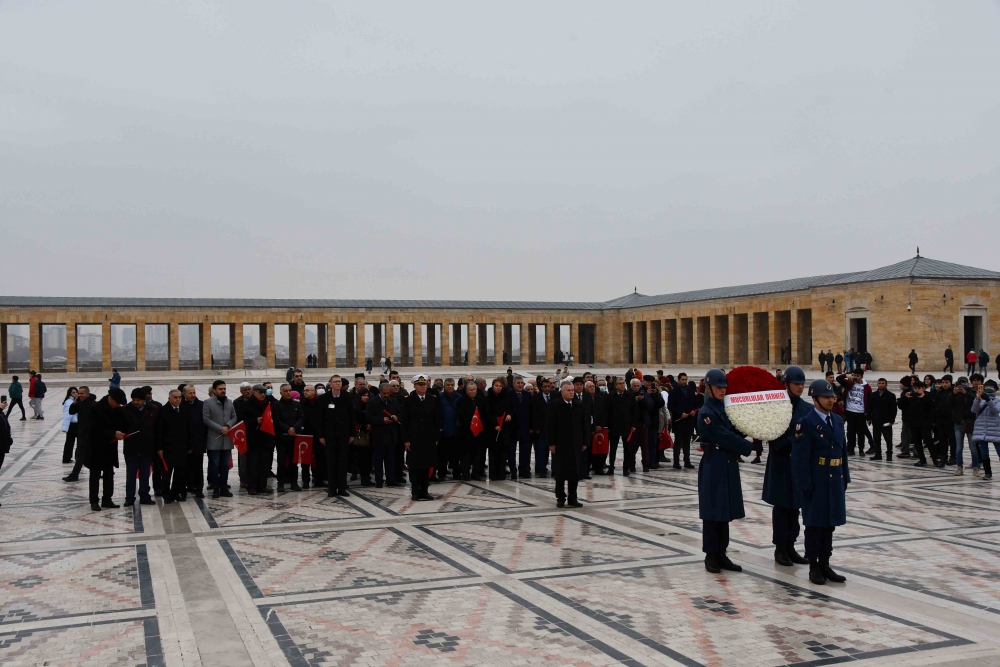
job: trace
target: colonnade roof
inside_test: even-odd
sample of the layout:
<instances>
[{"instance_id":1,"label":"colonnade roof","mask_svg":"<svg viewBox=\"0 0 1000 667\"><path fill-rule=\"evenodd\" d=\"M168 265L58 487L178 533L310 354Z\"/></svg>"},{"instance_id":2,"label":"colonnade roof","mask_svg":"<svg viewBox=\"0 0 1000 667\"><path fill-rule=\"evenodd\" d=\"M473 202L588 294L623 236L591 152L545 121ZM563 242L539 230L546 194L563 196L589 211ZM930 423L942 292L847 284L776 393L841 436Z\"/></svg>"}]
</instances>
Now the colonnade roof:
<instances>
[{"instance_id":1,"label":"colonnade roof","mask_svg":"<svg viewBox=\"0 0 1000 667\"><path fill-rule=\"evenodd\" d=\"M786 292L796 292L818 287L910 278L930 278L995 281L1000 280L1000 272L991 271L918 256L870 271L834 274L650 296L636 292L605 302L467 301L457 300L372 300L316 299L163 298L65 297L0 296L0 307L29 308L104 309L116 308L201 309L344 309L348 310L369 309L405 310L412 309L441 310L572 310L579 311L614 310L732 298L742 298Z\"/></svg>"}]
</instances>

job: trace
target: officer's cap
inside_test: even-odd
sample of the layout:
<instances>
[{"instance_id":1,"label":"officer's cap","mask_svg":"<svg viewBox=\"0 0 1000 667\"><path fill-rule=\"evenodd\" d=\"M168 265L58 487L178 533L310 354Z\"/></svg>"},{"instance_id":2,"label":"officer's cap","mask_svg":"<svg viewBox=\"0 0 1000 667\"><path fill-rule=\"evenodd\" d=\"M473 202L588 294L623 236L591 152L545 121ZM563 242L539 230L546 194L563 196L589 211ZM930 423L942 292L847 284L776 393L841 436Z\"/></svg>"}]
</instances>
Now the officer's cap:
<instances>
[{"instance_id":1,"label":"officer's cap","mask_svg":"<svg viewBox=\"0 0 1000 667\"><path fill-rule=\"evenodd\" d=\"M808 393L810 397L815 398L825 396L835 396L836 394L832 385L824 379L818 379L811 382Z\"/></svg>"}]
</instances>

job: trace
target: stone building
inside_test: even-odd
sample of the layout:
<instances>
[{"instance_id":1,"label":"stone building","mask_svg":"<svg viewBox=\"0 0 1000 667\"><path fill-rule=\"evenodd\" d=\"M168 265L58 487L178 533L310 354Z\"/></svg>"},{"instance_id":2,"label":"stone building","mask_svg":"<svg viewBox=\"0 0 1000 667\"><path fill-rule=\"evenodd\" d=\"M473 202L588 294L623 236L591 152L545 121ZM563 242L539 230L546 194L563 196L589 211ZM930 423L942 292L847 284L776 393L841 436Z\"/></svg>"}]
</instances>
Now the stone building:
<instances>
[{"instance_id":1,"label":"stone building","mask_svg":"<svg viewBox=\"0 0 1000 667\"><path fill-rule=\"evenodd\" d=\"M867 350L873 355L876 368L905 369L910 349L917 349L923 369L939 370L944 349L951 344L958 366L969 349L991 349L990 331L1000 331L1000 273L919 257L874 270L652 296L635 293L607 302L548 302L196 299L41 297L0 297L0 348L4 373L34 368L44 371L83 370L81 351L99 336L103 369L166 370L249 367L262 355L271 367L357 368L367 357L392 356L396 366L482 364L553 364L559 352L572 353L577 364L612 365L779 365L783 347L794 362L818 369L819 350ZM114 350L131 350L127 359L114 359L111 340L135 341ZM24 360L23 340L27 339L29 353Z\"/></svg>"}]
</instances>

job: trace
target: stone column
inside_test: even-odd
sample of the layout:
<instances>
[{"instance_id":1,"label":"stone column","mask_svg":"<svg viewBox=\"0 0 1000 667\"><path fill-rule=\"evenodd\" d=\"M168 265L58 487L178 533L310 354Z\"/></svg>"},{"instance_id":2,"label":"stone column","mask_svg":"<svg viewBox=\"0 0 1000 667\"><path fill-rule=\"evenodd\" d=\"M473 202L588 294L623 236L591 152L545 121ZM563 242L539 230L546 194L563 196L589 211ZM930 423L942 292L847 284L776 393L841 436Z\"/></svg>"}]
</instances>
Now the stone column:
<instances>
[{"instance_id":1,"label":"stone column","mask_svg":"<svg viewBox=\"0 0 1000 667\"><path fill-rule=\"evenodd\" d=\"M265 349L263 355L266 359L269 368L277 368L275 352L275 323L273 320L265 323L266 333Z\"/></svg>"},{"instance_id":2,"label":"stone column","mask_svg":"<svg viewBox=\"0 0 1000 667\"><path fill-rule=\"evenodd\" d=\"M364 367L366 356L366 344L365 340L366 334L366 323L362 322L358 322L355 326L355 358L354 365ZM378 358L375 356L373 363L378 363Z\"/></svg>"},{"instance_id":3,"label":"stone column","mask_svg":"<svg viewBox=\"0 0 1000 667\"><path fill-rule=\"evenodd\" d=\"M530 325L526 324L521 324L519 328L520 348L520 363L524 365L530 365L533 361L530 356L531 350L531 345L529 341Z\"/></svg>"},{"instance_id":4,"label":"stone column","mask_svg":"<svg viewBox=\"0 0 1000 667\"><path fill-rule=\"evenodd\" d=\"M441 351L441 364L445 366L450 366L454 363L451 357L451 342L452 326L450 322L442 322L441 327L441 339L440 343Z\"/></svg>"},{"instance_id":5,"label":"stone column","mask_svg":"<svg viewBox=\"0 0 1000 667\"><path fill-rule=\"evenodd\" d=\"M664 351L662 359L665 364L670 365L678 364L677 325L678 319L664 319L664 325L663 343Z\"/></svg>"},{"instance_id":6,"label":"stone column","mask_svg":"<svg viewBox=\"0 0 1000 667\"><path fill-rule=\"evenodd\" d=\"M172 320L169 324L168 342L169 356L169 364L170 370L175 371L179 370L179 323Z\"/></svg>"},{"instance_id":7,"label":"stone column","mask_svg":"<svg viewBox=\"0 0 1000 667\"><path fill-rule=\"evenodd\" d=\"M575 364L580 362L580 347L579 322L572 322L569 324L570 328L570 347L569 352L573 355Z\"/></svg>"},{"instance_id":8,"label":"stone column","mask_svg":"<svg viewBox=\"0 0 1000 667\"><path fill-rule=\"evenodd\" d=\"M418 322L413 322L413 365L416 367L422 367L423 365L422 357L423 353L423 336L422 323ZM429 364L432 360L430 357L428 360Z\"/></svg>"},{"instance_id":9,"label":"stone column","mask_svg":"<svg viewBox=\"0 0 1000 667\"><path fill-rule=\"evenodd\" d=\"M504 324L499 322L494 323L494 365L503 365L503 353L505 349Z\"/></svg>"},{"instance_id":10,"label":"stone column","mask_svg":"<svg viewBox=\"0 0 1000 667\"><path fill-rule=\"evenodd\" d=\"M305 324L301 319L297 324L293 324L295 339L295 355L292 362L296 368L305 368L306 364L305 359L306 355L305 332Z\"/></svg>"},{"instance_id":11,"label":"stone column","mask_svg":"<svg viewBox=\"0 0 1000 667\"><path fill-rule=\"evenodd\" d=\"M781 357L780 351L782 345L781 341L777 340L778 332L776 317L777 313L768 311L768 364L779 364Z\"/></svg>"},{"instance_id":12,"label":"stone column","mask_svg":"<svg viewBox=\"0 0 1000 667\"><path fill-rule=\"evenodd\" d=\"M200 343L201 365L201 369L212 369L212 352L211 323L207 321L203 321L200 325Z\"/></svg>"},{"instance_id":13,"label":"stone column","mask_svg":"<svg viewBox=\"0 0 1000 667\"><path fill-rule=\"evenodd\" d=\"M326 367L332 369L337 368L337 362L336 349L337 345L336 334L336 322L330 321L326 323L326 333L327 337L326 350Z\"/></svg>"},{"instance_id":14,"label":"stone column","mask_svg":"<svg viewBox=\"0 0 1000 667\"><path fill-rule=\"evenodd\" d=\"M145 333L145 319L138 319L136 323L136 371L141 372L146 370L146 356Z\"/></svg>"},{"instance_id":15,"label":"stone column","mask_svg":"<svg viewBox=\"0 0 1000 667\"><path fill-rule=\"evenodd\" d=\"M394 352L395 342L394 322L389 321L384 324L385 328L385 356L392 359L394 366L398 361Z\"/></svg>"},{"instance_id":16,"label":"stone column","mask_svg":"<svg viewBox=\"0 0 1000 667\"><path fill-rule=\"evenodd\" d=\"M727 316L728 338L728 365L735 366L740 358L739 343L737 335L737 324L733 313Z\"/></svg>"},{"instance_id":17,"label":"stone column","mask_svg":"<svg viewBox=\"0 0 1000 667\"><path fill-rule=\"evenodd\" d=\"M105 373L110 372L112 367L111 356L111 323L105 320L101 325L102 337L101 341L102 351L102 368ZM68 337L68 329L67 331L67 339ZM68 365L66 370L69 370Z\"/></svg>"},{"instance_id":18,"label":"stone column","mask_svg":"<svg viewBox=\"0 0 1000 667\"><path fill-rule=\"evenodd\" d=\"M799 332L799 322L798 311L795 307L790 310L790 330L791 346L790 355L791 363L796 364L800 363L800 343L798 334Z\"/></svg>"},{"instance_id":19,"label":"stone column","mask_svg":"<svg viewBox=\"0 0 1000 667\"><path fill-rule=\"evenodd\" d=\"M77 367L76 322L66 322L66 368L67 372L76 372ZM31 367L40 372L40 364L31 366ZM38 329L39 339L41 334L41 327L39 324Z\"/></svg>"},{"instance_id":20,"label":"stone column","mask_svg":"<svg viewBox=\"0 0 1000 667\"><path fill-rule=\"evenodd\" d=\"M244 363L244 343L242 323L237 322L230 325L230 339L231 365L234 370L238 370L243 369Z\"/></svg>"},{"instance_id":21,"label":"stone column","mask_svg":"<svg viewBox=\"0 0 1000 667\"><path fill-rule=\"evenodd\" d=\"M554 327L553 322L545 323L545 358L544 363L547 364L554 363L555 342Z\"/></svg>"},{"instance_id":22,"label":"stone column","mask_svg":"<svg viewBox=\"0 0 1000 667\"><path fill-rule=\"evenodd\" d=\"M37 371L41 371L41 351L42 347L41 340L41 325L37 317L29 317L28 321L29 325L29 367ZM69 335L67 327L67 340Z\"/></svg>"}]
</instances>

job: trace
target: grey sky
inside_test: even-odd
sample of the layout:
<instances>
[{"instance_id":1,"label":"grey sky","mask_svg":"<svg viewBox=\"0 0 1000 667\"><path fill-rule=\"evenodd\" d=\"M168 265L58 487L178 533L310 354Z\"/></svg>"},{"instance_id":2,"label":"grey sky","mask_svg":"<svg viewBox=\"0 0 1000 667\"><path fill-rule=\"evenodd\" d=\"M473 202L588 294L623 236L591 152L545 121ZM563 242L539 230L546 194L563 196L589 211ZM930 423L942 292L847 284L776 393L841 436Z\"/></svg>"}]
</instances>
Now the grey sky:
<instances>
[{"instance_id":1,"label":"grey sky","mask_svg":"<svg viewBox=\"0 0 1000 667\"><path fill-rule=\"evenodd\" d=\"M164 2L53 2L0 0L0 229L5 295L54 295L605 300L638 289L649 294L871 268L912 256L914 245L933 258L993 268L1000 239L1000 7L994 0L941 2L483 3Z\"/></svg>"}]
</instances>

